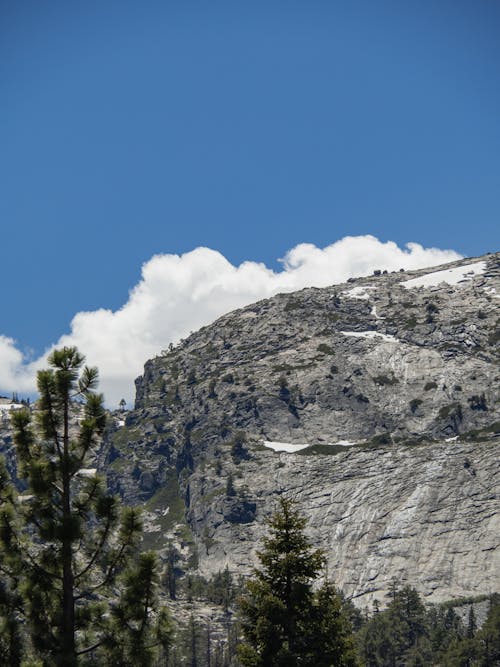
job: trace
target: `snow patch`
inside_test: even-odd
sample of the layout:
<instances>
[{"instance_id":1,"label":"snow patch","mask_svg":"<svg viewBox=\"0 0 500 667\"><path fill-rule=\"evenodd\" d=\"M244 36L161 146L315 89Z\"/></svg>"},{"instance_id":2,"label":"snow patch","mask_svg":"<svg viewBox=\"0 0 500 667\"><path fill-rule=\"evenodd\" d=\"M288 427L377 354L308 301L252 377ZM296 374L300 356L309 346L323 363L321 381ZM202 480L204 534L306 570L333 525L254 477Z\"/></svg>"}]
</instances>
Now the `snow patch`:
<instances>
[{"instance_id":1,"label":"snow patch","mask_svg":"<svg viewBox=\"0 0 500 667\"><path fill-rule=\"evenodd\" d=\"M310 444L298 444L278 442L268 441L265 440L261 442L265 447L269 448L277 452L283 452L292 453L297 452L310 446Z\"/></svg>"},{"instance_id":2,"label":"snow patch","mask_svg":"<svg viewBox=\"0 0 500 667\"><path fill-rule=\"evenodd\" d=\"M0 410L7 411L21 409L26 406L22 405L24 404L13 403L10 403L6 404L0 404Z\"/></svg>"},{"instance_id":3,"label":"snow patch","mask_svg":"<svg viewBox=\"0 0 500 667\"><path fill-rule=\"evenodd\" d=\"M372 290L377 289L373 286L357 286L347 291L342 293L345 296L349 298L367 300L371 297L368 293L368 290Z\"/></svg>"},{"instance_id":4,"label":"snow patch","mask_svg":"<svg viewBox=\"0 0 500 667\"><path fill-rule=\"evenodd\" d=\"M365 331L359 332L343 331L339 331L342 335L350 337L356 337L368 339L373 339L378 337L382 339L387 342L397 343L401 342L398 339L391 335L384 334L376 331Z\"/></svg>"},{"instance_id":5,"label":"snow patch","mask_svg":"<svg viewBox=\"0 0 500 667\"><path fill-rule=\"evenodd\" d=\"M97 472L97 468L82 468L76 473L78 476L85 477L92 477L96 476Z\"/></svg>"},{"instance_id":6,"label":"snow patch","mask_svg":"<svg viewBox=\"0 0 500 667\"><path fill-rule=\"evenodd\" d=\"M486 266L486 260L474 263L430 273L399 283L403 286L408 289L419 287L432 287L437 286L443 282L452 285L472 279L476 275L484 273Z\"/></svg>"},{"instance_id":7,"label":"snow patch","mask_svg":"<svg viewBox=\"0 0 500 667\"><path fill-rule=\"evenodd\" d=\"M356 445L356 443L345 440L343 440L333 443L328 443L329 446L335 446L348 447Z\"/></svg>"},{"instance_id":8,"label":"snow patch","mask_svg":"<svg viewBox=\"0 0 500 667\"><path fill-rule=\"evenodd\" d=\"M26 502L30 501L35 498L35 496L31 494L21 494L17 496L18 502Z\"/></svg>"}]
</instances>

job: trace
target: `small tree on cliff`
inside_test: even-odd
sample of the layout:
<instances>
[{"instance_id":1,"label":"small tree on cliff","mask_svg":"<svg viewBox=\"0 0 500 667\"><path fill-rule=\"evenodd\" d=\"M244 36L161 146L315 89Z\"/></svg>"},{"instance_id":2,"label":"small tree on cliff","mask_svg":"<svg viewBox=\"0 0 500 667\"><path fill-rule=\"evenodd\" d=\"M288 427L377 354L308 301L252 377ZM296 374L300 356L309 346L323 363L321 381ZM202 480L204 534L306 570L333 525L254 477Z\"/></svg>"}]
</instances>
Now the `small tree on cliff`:
<instances>
[{"instance_id":1,"label":"small tree on cliff","mask_svg":"<svg viewBox=\"0 0 500 667\"><path fill-rule=\"evenodd\" d=\"M120 601L111 590L120 571L126 572L136 552L141 533L141 523L136 509L126 508L120 513L117 499L106 492L103 480L86 466L89 456L104 428L105 418L102 395L94 392L98 378L97 368L83 367L84 358L73 346L52 352L48 360L51 368L38 372L37 381L40 396L34 425L30 409L15 411L12 415L18 474L29 492L19 495L13 489L3 466L0 471L0 559L3 578L9 595L6 599L16 601L16 614L25 616L31 652L45 664L73 667L90 655L105 654L113 649L116 623L122 609L121 633L129 629L136 645L152 632L152 621L141 597L130 592L131 581L125 580ZM145 578L141 590L150 596L156 577L155 564L151 561L141 570ZM161 615L158 641L167 640L165 618Z\"/></svg>"},{"instance_id":2,"label":"small tree on cliff","mask_svg":"<svg viewBox=\"0 0 500 667\"><path fill-rule=\"evenodd\" d=\"M304 534L305 520L296 510L291 500L281 497L278 510L269 521L270 536L264 539L264 548L258 555L261 565L260 569L254 570L254 575L246 584L246 590L240 602L244 640L239 649L239 657L244 667L261 667L330 666L349 667L357 665L350 624L343 611L341 601L333 586L329 582L314 593L313 583L318 577L325 560L322 550L314 550Z\"/></svg>"}]
</instances>

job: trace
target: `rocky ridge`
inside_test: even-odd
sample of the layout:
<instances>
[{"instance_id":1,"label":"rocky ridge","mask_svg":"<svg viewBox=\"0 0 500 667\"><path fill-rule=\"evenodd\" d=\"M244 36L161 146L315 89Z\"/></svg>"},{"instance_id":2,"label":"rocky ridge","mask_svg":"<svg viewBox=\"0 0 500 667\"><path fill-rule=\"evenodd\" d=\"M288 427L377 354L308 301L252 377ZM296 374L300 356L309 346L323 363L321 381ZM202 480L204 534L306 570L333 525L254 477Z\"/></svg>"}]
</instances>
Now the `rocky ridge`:
<instances>
[{"instance_id":1,"label":"rocky ridge","mask_svg":"<svg viewBox=\"0 0 500 667\"><path fill-rule=\"evenodd\" d=\"M499 588L500 548L498 437L500 430L500 407L498 394L500 259L499 253L426 270L375 275L320 289L312 288L268 299L229 314L146 363L143 376L137 380L136 409L128 414L124 427L110 430L100 461L113 487L127 502L145 505L149 544L161 550L176 543L186 566L208 575L225 567L246 573L253 564L265 517L272 511L278 493L290 493L308 518L311 537L328 552L329 572L348 595L363 605L374 598L382 600L393 578L416 586L431 601L488 593ZM277 453L275 443L287 443L292 453Z\"/></svg>"},{"instance_id":2,"label":"rocky ridge","mask_svg":"<svg viewBox=\"0 0 500 667\"><path fill-rule=\"evenodd\" d=\"M144 375L138 379L135 410L112 418L95 464L107 475L110 486L125 502L143 506L146 526L145 546L157 549L166 563L174 548L178 572L197 572L207 578L226 567L243 575L252 567L266 519L281 492L294 496L307 519L310 538L326 550L329 576L360 606L383 600L393 580L413 585L432 602L499 591L500 562L499 462L500 404L498 396L500 323L498 313L500 253L426 270L376 275L329 287L279 295L226 315L145 364ZM12 458L10 428L4 418L0 437L9 462Z\"/></svg>"}]
</instances>

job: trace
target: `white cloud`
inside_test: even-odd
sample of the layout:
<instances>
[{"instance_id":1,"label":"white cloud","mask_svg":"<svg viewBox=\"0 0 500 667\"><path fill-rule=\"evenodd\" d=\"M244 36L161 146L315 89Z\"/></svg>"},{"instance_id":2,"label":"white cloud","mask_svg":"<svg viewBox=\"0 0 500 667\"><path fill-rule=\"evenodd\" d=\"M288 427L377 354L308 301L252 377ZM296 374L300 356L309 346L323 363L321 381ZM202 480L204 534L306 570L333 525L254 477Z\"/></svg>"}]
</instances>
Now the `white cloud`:
<instances>
[{"instance_id":1,"label":"white cloud","mask_svg":"<svg viewBox=\"0 0 500 667\"><path fill-rule=\"evenodd\" d=\"M427 249L416 243L410 243L403 250L393 242L382 243L372 235L344 238L322 249L310 244L300 244L288 252L282 261L283 270L275 272L260 263L247 261L235 267L220 252L201 247L182 255L156 255L143 265L141 280L130 293L128 300L117 312L105 309L77 313L71 323L71 333L61 336L56 346L75 345L86 355L88 364L99 366L102 389L109 405L116 405L121 397L132 402L134 393L133 379L142 372L144 362L173 342L231 310L284 291L291 291L310 286L323 286L346 281L349 277L371 274L374 269L394 270L423 268L459 259L460 255L451 250ZM44 365L46 354L32 362L26 361L12 339L0 336L0 391L34 392L36 370Z\"/></svg>"}]
</instances>

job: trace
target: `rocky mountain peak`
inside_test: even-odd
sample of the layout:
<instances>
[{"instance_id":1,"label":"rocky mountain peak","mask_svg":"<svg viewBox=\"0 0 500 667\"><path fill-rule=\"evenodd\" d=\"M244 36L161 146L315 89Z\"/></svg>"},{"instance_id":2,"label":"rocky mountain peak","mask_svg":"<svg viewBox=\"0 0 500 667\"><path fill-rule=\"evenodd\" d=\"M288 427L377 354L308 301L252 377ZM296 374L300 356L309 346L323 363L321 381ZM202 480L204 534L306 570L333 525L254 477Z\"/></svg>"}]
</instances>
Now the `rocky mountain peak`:
<instances>
[{"instance_id":1,"label":"rocky mountain peak","mask_svg":"<svg viewBox=\"0 0 500 667\"><path fill-rule=\"evenodd\" d=\"M498 314L500 254L493 254L420 271L381 273L324 288L277 295L226 315L145 364L144 375L137 380L136 409L127 415L125 426L111 431L102 460L112 484L127 502L145 502L150 542L160 550L173 540L201 573L210 574L226 566L245 573L251 567L265 517L272 511L279 493L292 494L308 517L311 536L328 551L330 572L347 593L362 605L373 598L383 599L393 577L416 586L432 600L492 591L499 569L498 446L500 402L498 397L500 324Z\"/></svg>"}]
</instances>

